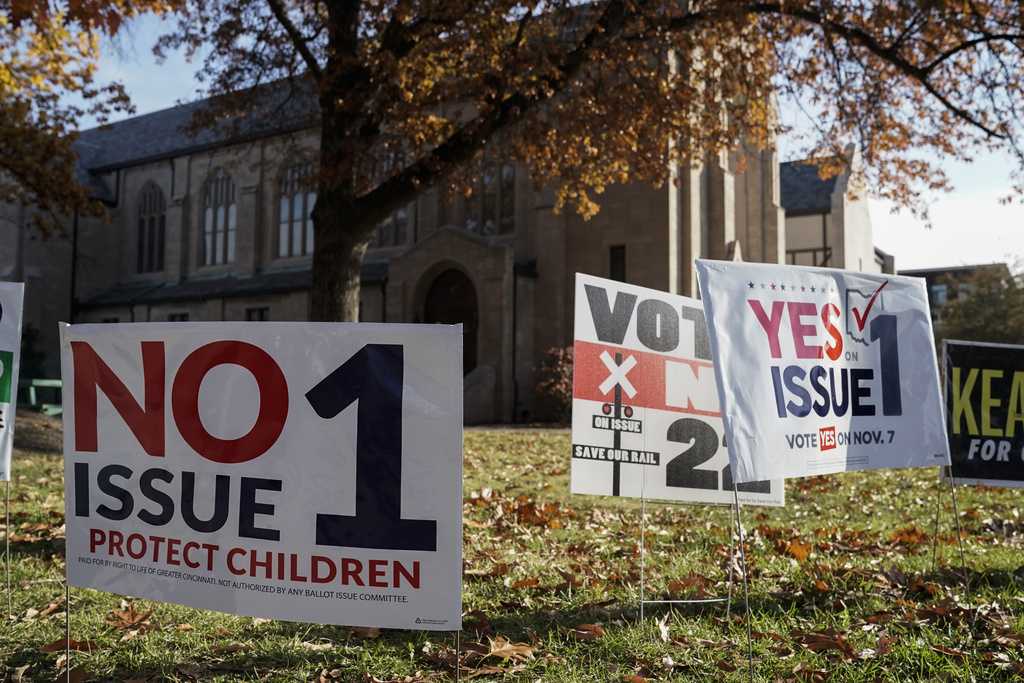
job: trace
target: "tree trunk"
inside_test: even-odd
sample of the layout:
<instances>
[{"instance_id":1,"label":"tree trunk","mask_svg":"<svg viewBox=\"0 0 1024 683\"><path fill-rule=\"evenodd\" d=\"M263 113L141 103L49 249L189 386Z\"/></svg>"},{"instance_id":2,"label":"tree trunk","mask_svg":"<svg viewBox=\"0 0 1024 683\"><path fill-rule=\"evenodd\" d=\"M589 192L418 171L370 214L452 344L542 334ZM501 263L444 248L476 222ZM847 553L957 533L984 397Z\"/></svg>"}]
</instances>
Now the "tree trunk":
<instances>
[{"instance_id":1,"label":"tree trunk","mask_svg":"<svg viewBox=\"0 0 1024 683\"><path fill-rule=\"evenodd\" d=\"M333 201L329 194L319 196L313 215L315 246L313 257L313 281L311 293L310 321L358 321L361 272L363 258L366 252L371 231L352 224L340 202Z\"/></svg>"}]
</instances>

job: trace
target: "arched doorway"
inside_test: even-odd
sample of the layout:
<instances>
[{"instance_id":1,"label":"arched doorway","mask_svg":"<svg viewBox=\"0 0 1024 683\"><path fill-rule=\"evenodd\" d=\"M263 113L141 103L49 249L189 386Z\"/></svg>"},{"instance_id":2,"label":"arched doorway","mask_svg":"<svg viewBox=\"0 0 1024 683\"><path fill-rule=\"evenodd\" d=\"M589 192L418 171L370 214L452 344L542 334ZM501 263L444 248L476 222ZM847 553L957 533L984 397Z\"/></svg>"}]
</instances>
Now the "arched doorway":
<instances>
[{"instance_id":1,"label":"arched doorway","mask_svg":"<svg viewBox=\"0 0 1024 683\"><path fill-rule=\"evenodd\" d=\"M476 292L471 280L461 271L454 269L448 269L438 275L431 284L425 298L423 319L425 323L464 324L464 373L470 373L477 365L477 344L478 312Z\"/></svg>"}]
</instances>

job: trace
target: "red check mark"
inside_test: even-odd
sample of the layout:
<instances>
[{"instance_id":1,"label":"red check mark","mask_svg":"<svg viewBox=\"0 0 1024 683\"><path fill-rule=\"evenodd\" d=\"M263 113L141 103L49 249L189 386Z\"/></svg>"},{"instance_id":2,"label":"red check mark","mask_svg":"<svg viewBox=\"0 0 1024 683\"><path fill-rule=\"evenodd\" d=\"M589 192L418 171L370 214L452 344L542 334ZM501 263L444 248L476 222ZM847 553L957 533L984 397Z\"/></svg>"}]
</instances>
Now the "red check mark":
<instances>
[{"instance_id":1,"label":"red check mark","mask_svg":"<svg viewBox=\"0 0 1024 683\"><path fill-rule=\"evenodd\" d=\"M862 316L856 307L851 307L858 330L862 331L868 316L874 304L876 299L881 291L889 281L885 280L875 291L870 298Z\"/></svg>"}]
</instances>

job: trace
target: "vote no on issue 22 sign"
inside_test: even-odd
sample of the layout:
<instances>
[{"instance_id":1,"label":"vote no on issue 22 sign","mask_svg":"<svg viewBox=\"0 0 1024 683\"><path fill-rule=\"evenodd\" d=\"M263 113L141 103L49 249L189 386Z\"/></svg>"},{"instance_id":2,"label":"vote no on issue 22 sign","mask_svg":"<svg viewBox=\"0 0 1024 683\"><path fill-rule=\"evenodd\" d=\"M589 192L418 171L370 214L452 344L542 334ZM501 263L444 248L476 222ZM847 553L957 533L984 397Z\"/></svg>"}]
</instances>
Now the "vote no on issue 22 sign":
<instances>
[{"instance_id":1,"label":"vote no on issue 22 sign","mask_svg":"<svg viewBox=\"0 0 1024 683\"><path fill-rule=\"evenodd\" d=\"M956 483L975 484L1020 488L1024 486L1024 346L947 340L943 344L945 388L952 475Z\"/></svg>"},{"instance_id":2,"label":"vote no on issue 22 sign","mask_svg":"<svg viewBox=\"0 0 1024 683\"><path fill-rule=\"evenodd\" d=\"M573 493L623 496L706 503L732 503L734 499L732 470L729 465L704 316L699 300L582 274L576 274L571 489ZM737 486L740 502L764 505L784 505L783 481L748 482Z\"/></svg>"},{"instance_id":3,"label":"vote no on issue 22 sign","mask_svg":"<svg viewBox=\"0 0 1024 683\"><path fill-rule=\"evenodd\" d=\"M462 327L412 325L252 323L62 325L62 355L68 580L70 584L244 615L333 624L453 631L461 626Z\"/></svg>"}]
</instances>

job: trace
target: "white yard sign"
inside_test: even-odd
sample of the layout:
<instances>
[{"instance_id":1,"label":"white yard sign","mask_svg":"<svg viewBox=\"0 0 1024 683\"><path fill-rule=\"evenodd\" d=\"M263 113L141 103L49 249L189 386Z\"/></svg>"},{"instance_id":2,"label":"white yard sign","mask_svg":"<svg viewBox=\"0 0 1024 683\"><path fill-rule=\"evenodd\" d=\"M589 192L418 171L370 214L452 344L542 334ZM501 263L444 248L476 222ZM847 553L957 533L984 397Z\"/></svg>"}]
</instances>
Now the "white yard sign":
<instances>
[{"instance_id":1,"label":"white yard sign","mask_svg":"<svg viewBox=\"0 0 1024 683\"><path fill-rule=\"evenodd\" d=\"M923 279L851 272L832 269L698 260L698 277L707 315L731 459L738 481L754 481L772 477L798 477L853 470L947 465L949 460L931 320Z\"/></svg>"},{"instance_id":2,"label":"white yard sign","mask_svg":"<svg viewBox=\"0 0 1024 683\"><path fill-rule=\"evenodd\" d=\"M64 325L62 339L68 580L71 584L244 615L333 624L436 630L457 630L461 623L462 328L416 325L252 323Z\"/></svg>"},{"instance_id":3,"label":"white yard sign","mask_svg":"<svg viewBox=\"0 0 1024 683\"><path fill-rule=\"evenodd\" d=\"M0 481L10 481L11 463L15 424L15 411L17 399L24 283L0 282Z\"/></svg>"},{"instance_id":4,"label":"white yard sign","mask_svg":"<svg viewBox=\"0 0 1024 683\"><path fill-rule=\"evenodd\" d=\"M571 492L708 503L733 503L734 495L703 311L699 301L689 298L577 273L576 280ZM783 481L764 481L738 485L740 502L765 505L783 505L784 499Z\"/></svg>"}]
</instances>

